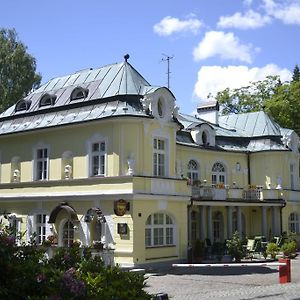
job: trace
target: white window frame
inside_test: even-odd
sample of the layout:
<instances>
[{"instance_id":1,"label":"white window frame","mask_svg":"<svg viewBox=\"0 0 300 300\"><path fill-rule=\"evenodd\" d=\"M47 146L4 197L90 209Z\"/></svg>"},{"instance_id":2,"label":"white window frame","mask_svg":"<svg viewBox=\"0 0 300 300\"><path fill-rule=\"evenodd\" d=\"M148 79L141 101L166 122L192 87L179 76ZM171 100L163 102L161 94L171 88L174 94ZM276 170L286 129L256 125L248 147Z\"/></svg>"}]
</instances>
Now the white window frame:
<instances>
[{"instance_id":1,"label":"white window frame","mask_svg":"<svg viewBox=\"0 0 300 300\"><path fill-rule=\"evenodd\" d=\"M47 224L48 218L46 213L36 213L34 217L35 221L34 223L35 225L36 241L38 245L41 245L47 238Z\"/></svg>"},{"instance_id":2,"label":"white window frame","mask_svg":"<svg viewBox=\"0 0 300 300\"><path fill-rule=\"evenodd\" d=\"M95 135L89 140L88 141L88 176L91 177L103 177L107 176L107 167L108 169L107 163L108 159L107 155L108 147L108 143L107 138L104 137L100 135ZM94 171L93 157L95 157L98 156L99 158L99 164L98 171L99 171L100 165L100 158L102 155L104 164L103 165L103 170L104 172L98 172L97 174L94 174L93 169ZM100 151L93 151L93 145L95 144L99 144L99 149ZM105 147L105 151L101 151L101 147L101 143L104 143Z\"/></svg>"},{"instance_id":3,"label":"white window frame","mask_svg":"<svg viewBox=\"0 0 300 300\"><path fill-rule=\"evenodd\" d=\"M48 180L49 178L50 158L50 148L49 146L44 144L45 143L40 143L34 147L33 150L33 180L36 181ZM43 163L42 170L42 174L41 179L39 175L38 165L40 162L45 163L46 163L46 169L44 164ZM40 159L38 156L38 152L39 150L43 150L43 151L47 150L47 155L45 158L44 155Z\"/></svg>"},{"instance_id":4,"label":"white window frame","mask_svg":"<svg viewBox=\"0 0 300 300\"><path fill-rule=\"evenodd\" d=\"M293 212L289 215L288 222L288 228L289 232L295 233L298 234L300 233L299 224L299 217L298 213L294 212Z\"/></svg>"},{"instance_id":5,"label":"white window frame","mask_svg":"<svg viewBox=\"0 0 300 300\"><path fill-rule=\"evenodd\" d=\"M145 247L148 248L154 247L175 246L175 236L176 228L174 220L171 216L165 213L156 213L149 215L146 221L145 228Z\"/></svg>"},{"instance_id":6,"label":"white window frame","mask_svg":"<svg viewBox=\"0 0 300 300\"><path fill-rule=\"evenodd\" d=\"M168 152L168 140L165 138L159 137L155 137L154 136L152 145L153 149L153 176L158 177L167 177L168 175L168 161L169 157ZM161 158L163 158L163 162L161 162ZM162 148L161 144L162 145L164 146Z\"/></svg>"},{"instance_id":7,"label":"white window frame","mask_svg":"<svg viewBox=\"0 0 300 300\"><path fill-rule=\"evenodd\" d=\"M59 246L64 247L70 247L73 243L75 239L75 233L74 226L74 222L71 221L73 220L67 219L63 219L60 224L59 229ZM64 237L65 225L69 222L67 237ZM70 232L73 232L73 238L71 235L70 237ZM66 245L65 243L66 241Z\"/></svg>"},{"instance_id":8,"label":"white window frame","mask_svg":"<svg viewBox=\"0 0 300 300\"><path fill-rule=\"evenodd\" d=\"M21 243L21 238L20 234L21 230L22 217L18 217L17 215L13 214L12 214L8 216L9 228L14 230L13 235L15 238L15 242L18 247Z\"/></svg>"},{"instance_id":9,"label":"white window frame","mask_svg":"<svg viewBox=\"0 0 300 300\"><path fill-rule=\"evenodd\" d=\"M215 162L212 167L212 184L226 184L227 180L226 171L226 166L221 162ZM220 167L221 165L224 171L220 170Z\"/></svg>"},{"instance_id":10,"label":"white window frame","mask_svg":"<svg viewBox=\"0 0 300 300\"><path fill-rule=\"evenodd\" d=\"M200 180L200 175L199 164L195 159L191 159L188 163L187 168L187 176L190 180L192 185L194 181Z\"/></svg>"}]
</instances>

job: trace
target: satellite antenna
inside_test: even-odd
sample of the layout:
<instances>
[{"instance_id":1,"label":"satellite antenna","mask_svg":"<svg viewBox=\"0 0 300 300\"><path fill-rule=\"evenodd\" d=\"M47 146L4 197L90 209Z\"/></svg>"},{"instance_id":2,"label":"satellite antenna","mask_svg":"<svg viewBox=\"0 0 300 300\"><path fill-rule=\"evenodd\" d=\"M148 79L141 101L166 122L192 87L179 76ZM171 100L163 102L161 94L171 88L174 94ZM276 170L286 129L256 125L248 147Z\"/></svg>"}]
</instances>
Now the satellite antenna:
<instances>
[{"instance_id":1,"label":"satellite antenna","mask_svg":"<svg viewBox=\"0 0 300 300\"><path fill-rule=\"evenodd\" d=\"M168 54L161 54L166 57L161 59L163 60L161 61L165 62L166 60L167 64L167 86L169 90L170 87L170 73L171 75L170 68L170 60L174 58L174 54L173 56L166 55Z\"/></svg>"}]
</instances>

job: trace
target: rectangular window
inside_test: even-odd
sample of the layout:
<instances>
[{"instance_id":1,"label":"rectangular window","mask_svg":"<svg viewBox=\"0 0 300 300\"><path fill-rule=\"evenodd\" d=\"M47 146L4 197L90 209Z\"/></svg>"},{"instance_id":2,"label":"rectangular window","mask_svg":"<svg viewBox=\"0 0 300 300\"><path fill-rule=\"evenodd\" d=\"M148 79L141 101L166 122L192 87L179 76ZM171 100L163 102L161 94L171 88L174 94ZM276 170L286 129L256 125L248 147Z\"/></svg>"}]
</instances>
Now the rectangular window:
<instances>
[{"instance_id":1,"label":"rectangular window","mask_svg":"<svg viewBox=\"0 0 300 300\"><path fill-rule=\"evenodd\" d=\"M36 232L37 236L36 238L37 240L37 244L42 244L46 239L46 214L37 214L36 217Z\"/></svg>"},{"instance_id":2,"label":"rectangular window","mask_svg":"<svg viewBox=\"0 0 300 300\"><path fill-rule=\"evenodd\" d=\"M158 139L155 138L153 141L153 172L154 176L166 176L166 144L164 140Z\"/></svg>"},{"instance_id":3,"label":"rectangular window","mask_svg":"<svg viewBox=\"0 0 300 300\"><path fill-rule=\"evenodd\" d=\"M92 172L91 173L92 176L104 176L105 174L105 165L106 147L105 142L98 142L92 144L91 163Z\"/></svg>"},{"instance_id":4,"label":"rectangular window","mask_svg":"<svg viewBox=\"0 0 300 300\"><path fill-rule=\"evenodd\" d=\"M48 149L46 148L40 148L42 149L37 149L36 156L36 180L44 180L48 179Z\"/></svg>"},{"instance_id":5,"label":"rectangular window","mask_svg":"<svg viewBox=\"0 0 300 300\"><path fill-rule=\"evenodd\" d=\"M154 228L154 244L155 246L159 245L163 245L164 243L163 228Z\"/></svg>"},{"instance_id":6,"label":"rectangular window","mask_svg":"<svg viewBox=\"0 0 300 300\"><path fill-rule=\"evenodd\" d=\"M150 228L146 228L145 231L145 243L146 247L149 246L151 246L151 230Z\"/></svg>"}]
</instances>

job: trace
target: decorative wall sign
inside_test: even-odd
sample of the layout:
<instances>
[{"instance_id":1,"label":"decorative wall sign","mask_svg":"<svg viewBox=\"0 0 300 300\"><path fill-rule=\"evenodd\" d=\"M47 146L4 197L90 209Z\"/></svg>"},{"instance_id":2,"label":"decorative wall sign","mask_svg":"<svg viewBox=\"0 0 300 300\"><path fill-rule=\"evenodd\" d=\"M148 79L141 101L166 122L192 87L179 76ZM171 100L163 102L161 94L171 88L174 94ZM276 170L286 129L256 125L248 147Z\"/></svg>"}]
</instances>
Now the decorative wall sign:
<instances>
[{"instance_id":1,"label":"decorative wall sign","mask_svg":"<svg viewBox=\"0 0 300 300\"><path fill-rule=\"evenodd\" d=\"M126 213L128 205L128 202L125 200L121 199L114 202L114 211L117 216L122 216Z\"/></svg>"},{"instance_id":2,"label":"decorative wall sign","mask_svg":"<svg viewBox=\"0 0 300 300\"><path fill-rule=\"evenodd\" d=\"M117 230L118 234L126 235L128 232L128 225L125 223L118 223L117 226Z\"/></svg>"}]
</instances>

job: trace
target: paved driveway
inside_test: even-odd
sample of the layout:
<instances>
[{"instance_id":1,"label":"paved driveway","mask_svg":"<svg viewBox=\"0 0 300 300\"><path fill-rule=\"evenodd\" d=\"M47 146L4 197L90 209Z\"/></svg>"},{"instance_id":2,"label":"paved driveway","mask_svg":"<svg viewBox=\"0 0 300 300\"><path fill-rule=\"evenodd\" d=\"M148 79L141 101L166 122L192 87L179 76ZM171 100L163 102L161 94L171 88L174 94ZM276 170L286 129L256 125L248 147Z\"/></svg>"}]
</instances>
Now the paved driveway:
<instances>
[{"instance_id":1,"label":"paved driveway","mask_svg":"<svg viewBox=\"0 0 300 300\"><path fill-rule=\"evenodd\" d=\"M146 290L150 293L156 294L162 292L168 294L169 298L173 300L206 299L242 299L246 300L261 299L287 299L300 300L300 255L291 261L292 274L291 275L292 282L285 284L279 284L279 278L278 267L236 267L232 268L228 267L200 268L171 268L165 272L151 273L146 274L148 277Z\"/></svg>"}]
</instances>

